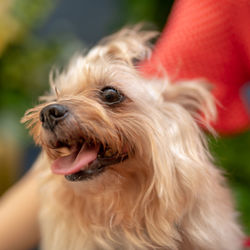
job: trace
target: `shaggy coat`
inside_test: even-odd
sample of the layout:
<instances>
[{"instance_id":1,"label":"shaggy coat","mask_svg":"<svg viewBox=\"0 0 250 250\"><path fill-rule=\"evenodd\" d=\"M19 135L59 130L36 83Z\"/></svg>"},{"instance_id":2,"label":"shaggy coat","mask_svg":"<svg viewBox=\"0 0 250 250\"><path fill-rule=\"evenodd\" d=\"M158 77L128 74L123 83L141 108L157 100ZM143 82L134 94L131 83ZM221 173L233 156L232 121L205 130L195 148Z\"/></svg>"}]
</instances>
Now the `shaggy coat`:
<instances>
[{"instance_id":1,"label":"shaggy coat","mask_svg":"<svg viewBox=\"0 0 250 250\"><path fill-rule=\"evenodd\" d=\"M41 234L41 247L45 250L106 250L122 249L127 250L142 249L191 250L240 250L242 242L242 233L236 219L237 214L234 208L230 192L220 171L213 164L213 160L209 153L206 140L200 126L208 126L208 121L214 118L216 112L213 98L205 83L194 81L180 82L174 85L165 77L161 79L146 79L142 76L138 62L150 58L151 48L149 41L156 34L136 29L123 29L123 30L103 40L85 56L79 55L73 58L67 69L61 73L53 73L50 79L52 92L44 98L45 102L27 111L22 121L26 123L37 144L42 145L43 151L37 163L40 172L41 190L40 218ZM51 173L51 166L55 160L71 153L71 144L78 144L81 141L90 141L95 145L107 145L110 150L118 155L126 153L128 158L105 168L101 174L78 182L69 182L63 175ZM41 118L41 110L51 104L65 105L70 113L64 121L59 123L53 131L43 128ZM116 105L110 105L101 97L106 86L117 90L123 98ZM67 142L67 146L57 145L62 141Z\"/></svg>"}]
</instances>

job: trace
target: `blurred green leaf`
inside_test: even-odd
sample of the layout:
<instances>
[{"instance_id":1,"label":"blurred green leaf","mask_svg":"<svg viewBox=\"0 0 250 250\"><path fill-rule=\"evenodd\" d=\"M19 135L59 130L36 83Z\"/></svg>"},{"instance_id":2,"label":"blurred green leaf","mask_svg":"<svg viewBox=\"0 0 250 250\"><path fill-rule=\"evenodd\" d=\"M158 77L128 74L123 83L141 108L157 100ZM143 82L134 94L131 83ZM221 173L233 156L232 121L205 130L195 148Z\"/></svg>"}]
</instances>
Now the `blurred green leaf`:
<instances>
[{"instance_id":1,"label":"blurred green leaf","mask_svg":"<svg viewBox=\"0 0 250 250\"><path fill-rule=\"evenodd\" d=\"M210 146L214 156L217 165L222 167L225 171L225 174L234 192L237 204L237 207L240 212L240 217L245 229L248 234L250 234L250 130L245 132L234 136L221 137L217 139L210 137Z\"/></svg>"}]
</instances>

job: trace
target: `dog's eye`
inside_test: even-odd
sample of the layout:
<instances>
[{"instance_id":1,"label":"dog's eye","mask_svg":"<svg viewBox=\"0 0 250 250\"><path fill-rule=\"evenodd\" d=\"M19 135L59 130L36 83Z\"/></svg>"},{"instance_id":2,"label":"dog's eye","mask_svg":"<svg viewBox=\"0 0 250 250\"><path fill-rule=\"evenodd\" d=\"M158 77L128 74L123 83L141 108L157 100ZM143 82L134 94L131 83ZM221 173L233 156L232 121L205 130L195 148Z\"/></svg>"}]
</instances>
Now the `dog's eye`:
<instances>
[{"instance_id":1,"label":"dog's eye","mask_svg":"<svg viewBox=\"0 0 250 250\"><path fill-rule=\"evenodd\" d=\"M124 97L119 91L112 87L106 87L101 90L101 96L104 102L109 105L116 104L120 103L124 98Z\"/></svg>"}]
</instances>

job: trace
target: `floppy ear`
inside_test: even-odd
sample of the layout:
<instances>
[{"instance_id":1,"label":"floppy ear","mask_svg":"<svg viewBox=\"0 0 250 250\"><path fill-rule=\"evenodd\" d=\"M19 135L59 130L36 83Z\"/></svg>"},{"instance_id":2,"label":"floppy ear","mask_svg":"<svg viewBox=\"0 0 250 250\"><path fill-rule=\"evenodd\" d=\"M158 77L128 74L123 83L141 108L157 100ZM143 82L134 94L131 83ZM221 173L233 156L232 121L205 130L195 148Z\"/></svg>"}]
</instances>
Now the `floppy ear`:
<instances>
[{"instance_id":1,"label":"floppy ear","mask_svg":"<svg viewBox=\"0 0 250 250\"><path fill-rule=\"evenodd\" d=\"M174 102L180 104L184 108L189 111L192 116L199 119L204 120L208 123L214 121L216 117L217 112L216 111L215 99L211 93L212 86L204 81L198 81L196 80L194 81L178 82L174 84L169 85L166 89L163 94L165 101L170 102Z\"/></svg>"}]
</instances>

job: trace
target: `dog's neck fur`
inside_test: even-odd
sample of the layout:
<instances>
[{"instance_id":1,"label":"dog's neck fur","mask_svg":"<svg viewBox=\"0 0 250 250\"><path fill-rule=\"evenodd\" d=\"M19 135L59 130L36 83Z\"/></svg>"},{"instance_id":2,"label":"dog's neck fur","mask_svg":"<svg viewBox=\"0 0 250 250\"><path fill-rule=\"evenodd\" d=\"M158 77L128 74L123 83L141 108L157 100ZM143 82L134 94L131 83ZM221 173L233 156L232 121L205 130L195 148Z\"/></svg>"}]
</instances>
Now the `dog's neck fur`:
<instances>
[{"instance_id":1,"label":"dog's neck fur","mask_svg":"<svg viewBox=\"0 0 250 250\"><path fill-rule=\"evenodd\" d=\"M160 185L163 191L157 187L157 182L161 182L160 176L153 173L154 169L161 169L153 164L160 164L160 158L154 159L144 154L142 157L130 159L121 164L112 167L96 179L78 183L69 183L62 177L52 176L49 169L43 174L42 203L40 218L42 229L42 245L44 249L104 249L118 249L122 247L126 249L154 249L163 245L165 249L177 249L181 241L185 243L186 248L190 243L186 238L183 224L190 223L185 217L199 208L195 205L198 200L190 185L192 184L196 190L199 180L194 178L192 183L187 183L181 172L187 170L176 168L169 180L175 180L163 187L163 183ZM60 235L68 236L67 232L71 232L68 240L63 240L70 245L61 245ZM213 171L204 170L207 175L211 175ZM172 185L171 191L166 189L168 185ZM162 167L168 175L167 166ZM200 186L200 196L202 193L202 186ZM148 150L146 144L144 150ZM212 188L207 184L206 188ZM157 154L162 150L158 149Z\"/></svg>"},{"instance_id":2,"label":"dog's neck fur","mask_svg":"<svg viewBox=\"0 0 250 250\"><path fill-rule=\"evenodd\" d=\"M172 235L173 226L175 226L174 217L171 211L165 211L165 218L168 223L169 231L167 234L166 230L167 226L164 221L165 230L159 227L161 223L163 226L162 210L166 209L156 191L154 187L150 187L152 175L149 170L150 166L145 165L146 163L142 161L138 161L134 159L113 167L95 180L90 180L85 183L69 183L62 177L58 177L57 187L55 184L55 177L48 174L46 184L42 190L43 196L43 207L41 211L41 219L43 230L46 234L43 238L44 249L80 249L77 239L81 237L81 242L83 249L119 249L119 247L127 245L123 241L130 242L131 246L125 249L134 249L137 244L138 249L153 248L157 245L151 241L160 242L156 237L163 238L159 235L164 234L165 241L171 246L171 241L178 240L178 233ZM50 228L56 228L59 235L67 235L66 231L76 230L74 235L76 239L69 239L68 242L76 246L60 246L60 239L53 238L53 248L49 232ZM127 170L121 172L121 167ZM65 221L71 223L65 226ZM114 169L120 168L119 173ZM153 203L155 209L152 210ZM91 214L86 212L91 210ZM108 245L105 247L104 241ZM49 192L43 189L49 189Z\"/></svg>"}]
</instances>

